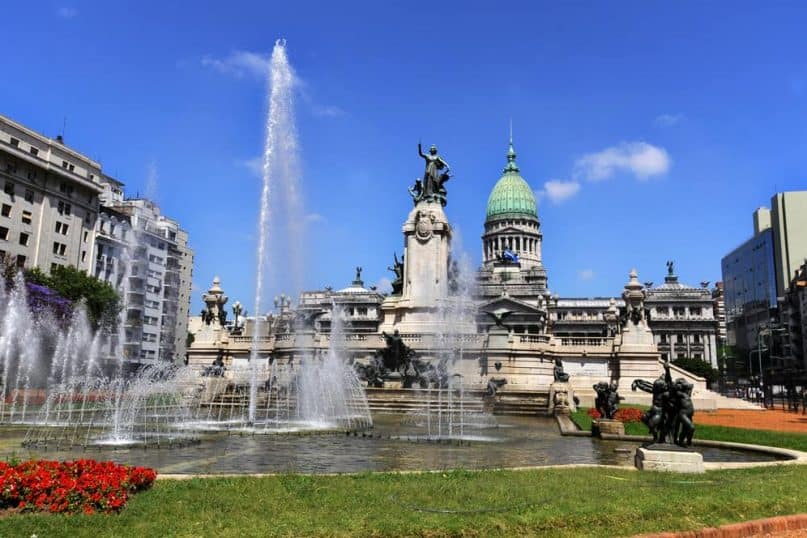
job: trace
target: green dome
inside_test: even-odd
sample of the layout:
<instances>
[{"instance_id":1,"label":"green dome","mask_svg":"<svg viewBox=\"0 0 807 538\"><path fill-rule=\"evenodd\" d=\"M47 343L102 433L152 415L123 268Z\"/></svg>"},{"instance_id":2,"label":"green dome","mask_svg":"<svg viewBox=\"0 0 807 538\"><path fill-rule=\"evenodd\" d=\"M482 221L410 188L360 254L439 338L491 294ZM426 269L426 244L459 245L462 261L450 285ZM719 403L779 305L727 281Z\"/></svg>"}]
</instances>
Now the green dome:
<instances>
[{"instance_id":1,"label":"green dome","mask_svg":"<svg viewBox=\"0 0 807 538\"><path fill-rule=\"evenodd\" d=\"M516 155L511 141L507 157L508 163L504 169L503 174L494 187L489 197L486 214L486 221L494 218L508 216L537 218L537 205L533 191L520 174L515 161Z\"/></svg>"}]
</instances>

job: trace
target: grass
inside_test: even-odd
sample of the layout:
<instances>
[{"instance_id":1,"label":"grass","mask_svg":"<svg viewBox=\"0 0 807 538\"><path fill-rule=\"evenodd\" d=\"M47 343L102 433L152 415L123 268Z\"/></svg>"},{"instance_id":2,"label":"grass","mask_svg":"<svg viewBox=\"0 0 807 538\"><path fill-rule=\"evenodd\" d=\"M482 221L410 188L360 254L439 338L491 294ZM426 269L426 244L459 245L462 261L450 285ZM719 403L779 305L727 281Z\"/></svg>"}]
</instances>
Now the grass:
<instances>
[{"instance_id":1,"label":"grass","mask_svg":"<svg viewBox=\"0 0 807 538\"><path fill-rule=\"evenodd\" d=\"M500 536L529 535L570 536L621 536L663 530L689 530L764 517L802 512L807 504L807 466L782 466L778 467L711 472L694 477L625 470L576 468L517 471L451 472L419 474L371 474L328 476L283 475L259 478L230 478L159 481L152 490L134 496L120 515L72 516L29 514L0 517L0 536L159 536Z\"/></svg>"},{"instance_id":2,"label":"grass","mask_svg":"<svg viewBox=\"0 0 807 538\"><path fill-rule=\"evenodd\" d=\"M766 430L758 430L698 424L696 412L695 419L695 438L699 439L754 444L799 450L807 452L807 434ZM572 420L584 431L591 431L592 418L587 415L587 408L580 408L571 415ZM625 433L631 435L650 435L647 427L642 423L625 423Z\"/></svg>"}]
</instances>

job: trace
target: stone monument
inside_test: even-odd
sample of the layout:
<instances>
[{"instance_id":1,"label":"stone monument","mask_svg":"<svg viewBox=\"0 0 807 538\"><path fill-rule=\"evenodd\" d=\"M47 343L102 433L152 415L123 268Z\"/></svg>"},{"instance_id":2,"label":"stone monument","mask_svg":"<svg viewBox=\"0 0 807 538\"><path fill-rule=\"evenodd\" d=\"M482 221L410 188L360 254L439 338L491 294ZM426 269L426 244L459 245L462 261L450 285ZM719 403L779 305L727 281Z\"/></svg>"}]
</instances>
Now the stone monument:
<instances>
[{"instance_id":1,"label":"stone monument","mask_svg":"<svg viewBox=\"0 0 807 538\"><path fill-rule=\"evenodd\" d=\"M426 161L422 180L418 179L413 187L408 190L415 204L403 225L404 253L400 260L395 256L395 264L389 268L395 273L396 280L392 295L387 299L382 307L385 317L382 330L398 329L403 333L434 332L436 312L447 300L449 293L451 227L444 211L447 200L446 182L450 177L449 166L433 144L426 154L418 144L418 154Z\"/></svg>"}]
</instances>

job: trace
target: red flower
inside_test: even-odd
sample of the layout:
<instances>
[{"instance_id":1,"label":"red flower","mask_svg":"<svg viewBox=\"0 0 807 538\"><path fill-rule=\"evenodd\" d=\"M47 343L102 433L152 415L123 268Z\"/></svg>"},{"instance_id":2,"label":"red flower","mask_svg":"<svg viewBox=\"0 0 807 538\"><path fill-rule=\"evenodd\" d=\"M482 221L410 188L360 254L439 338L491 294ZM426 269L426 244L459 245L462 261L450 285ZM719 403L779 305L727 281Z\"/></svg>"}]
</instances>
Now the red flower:
<instances>
[{"instance_id":1,"label":"red flower","mask_svg":"<svg viewBox=\"0 0 807 538\"><path fill-rule=\"evenodd\" d=\"M80 511L90 514L96 511L116 512L124 507L130 493L148 488L156 478L156 472L148 468L123 466L110 462L97 462L93 460L78 460L70 462L30 461L14 466L0 461L0 508L15 507L26 510L46 510L57 513L74 513Z\"/></svg>"}]
</instances>

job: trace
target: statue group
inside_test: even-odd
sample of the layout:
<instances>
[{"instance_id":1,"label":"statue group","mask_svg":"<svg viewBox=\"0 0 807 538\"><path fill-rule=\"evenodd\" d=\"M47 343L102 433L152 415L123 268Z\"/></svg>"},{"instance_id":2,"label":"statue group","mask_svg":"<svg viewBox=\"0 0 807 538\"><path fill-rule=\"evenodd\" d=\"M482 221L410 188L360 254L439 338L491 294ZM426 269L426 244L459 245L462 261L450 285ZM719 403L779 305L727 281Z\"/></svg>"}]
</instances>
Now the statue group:
<instances>
[{"instance_id":1,"label":"statue group","mask_svg":"<svg viewBox=\"0 0 807 538\"><path fill-rule=\"evenodd\" d=\"M615 417L621 397L617 394L617 382L613 381L611 383L603 382L599 382L592 386L596 393L595 406L601 417L611 420Z\"/></svg>"},{"instance_id":2,"label":"statue group","mask_svg":"<svg viewBox=\"0 0 807 538\"><path fill-rule=\"evenodd\" d=\"M418 145L418 152L420 156L425 162L425 169L423 179L416 179L414 186L408 189L416 206L420 201L434 202L439 202L443 207L447 203L446 198L447 192L444 185L450 178L450 168L448 164L439 154L436 146L432 145L427 154L423 152L420 142Z\"/></svg>"},{"instance_id":3,"label":"statue group","mask_svg":"<svg viewBox=\"0 0 807 538\"><path fill-rule=\"evenodd\" d=\"M377 351L375 355L366 365L357 363L355 367L360 378L372 387L382 388L386 380L396 379L400 380L402 389L415 387L424 388L449 388L448 356L441 358L436 365L418 358L416 352L406 345L397 328L392 334L382 333L386 343L386 347Z\"/></svg>"},{"instance_id":4,"label":"statue group","mask_svg":"<svg viewBox=\"0 0 807 538\"><path fill-rule=\"evenodd\" d=\"M638 389L652 394L652 404L649 410L643 415L642 420L649 429L655 443L674 443L682 447L691 446L695 429L693 420L694 408L691 397L694 386L683 378L679 378L673 381L670 372L669 360L664 365L665 372L652 383L639 379L634 380L632 384L632 390Z\"/></svg>"}]
</instances>

